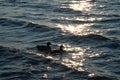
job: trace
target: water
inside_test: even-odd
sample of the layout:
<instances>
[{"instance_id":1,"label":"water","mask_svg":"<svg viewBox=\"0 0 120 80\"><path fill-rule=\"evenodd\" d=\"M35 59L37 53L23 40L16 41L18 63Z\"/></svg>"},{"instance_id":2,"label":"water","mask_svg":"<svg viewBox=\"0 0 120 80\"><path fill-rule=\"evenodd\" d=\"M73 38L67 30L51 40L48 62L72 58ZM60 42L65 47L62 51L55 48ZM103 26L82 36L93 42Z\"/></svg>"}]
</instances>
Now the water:
<instances>
[{"instance_id":1,"label":"water","mask_svg":"<svg viewBox=\"0 0 120 80\"><path fill-rule=\"evenodd\" d=\"M0 0L0 67L0 80L45 80L43 79L52 80L119 80L120 78L120 39L120 12L119 8L120 6L120 0L62 0ZM42 45L49 41L53 43L52 48L58 48L60 44L64 45L66 52L62 57L60 60L60 55L52 55L46 56L40 52L38 52L35 48L36 45Z\"/></svg>"}]
</instances>

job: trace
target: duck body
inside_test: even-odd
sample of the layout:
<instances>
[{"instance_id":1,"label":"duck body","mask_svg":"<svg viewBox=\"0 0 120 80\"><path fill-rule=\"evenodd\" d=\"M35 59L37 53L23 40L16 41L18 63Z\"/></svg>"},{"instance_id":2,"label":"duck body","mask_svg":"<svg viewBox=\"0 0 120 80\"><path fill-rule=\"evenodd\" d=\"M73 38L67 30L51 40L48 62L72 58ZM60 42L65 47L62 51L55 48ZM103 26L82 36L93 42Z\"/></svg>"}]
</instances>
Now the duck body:
<instances>
[{"instance_id":1,"label":"duck body","mask_svg":"<svg viewBox=\"0 0 120 80\"><path fill-rule=\"evenodd\" d=\"M36 48L37 46L37 50L42 51L52 50L51 49L51 47L47 46L41 46L37 45Z\"/></svg>"},{"instance_id":2,"label":"duck body","mask_svg":"<svg viewBox=\"0 0 120 80\"><path fill-rule=\"evenodd\" d=\"M38 45L36 47L38 51L51 52L51 46L50 48L51 43L49 42L47 42L47 45L40 45L42 46Z\"/></svg>"},{"instance_id":3,"label":"duck body","mask_svg":"<svg viewBox=\"0 0 120 80\"><path fill-rule=\"evenodd\" d=\"M63 51L57 50L53 50L52 49L51 54L58 54L63 53Z\"/></svg>"},{"instance_id":4,"label":"duck body","mask_svg":"<svg viewBox=\"0 0 120 80\"><path fill-rule=\"evenodd\" d=\"M61 45L59 50L51 50L51 54L62 54L66 51L63 50L63 45Z\"/></svg>"}]
</instances>

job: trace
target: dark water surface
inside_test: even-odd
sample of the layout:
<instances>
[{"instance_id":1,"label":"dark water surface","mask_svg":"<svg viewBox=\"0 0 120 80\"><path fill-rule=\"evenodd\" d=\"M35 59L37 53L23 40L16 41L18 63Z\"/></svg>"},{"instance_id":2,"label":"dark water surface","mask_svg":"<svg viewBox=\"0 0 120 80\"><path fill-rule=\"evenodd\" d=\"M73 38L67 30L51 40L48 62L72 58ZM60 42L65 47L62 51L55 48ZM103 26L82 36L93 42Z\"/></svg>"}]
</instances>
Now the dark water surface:
<instances>
[{"instance_id":1,"label":"dark water surface","mask_svg":"<svg viewBox=\"0 0 120 80\"><path fill-rule=\"evenodd\" d=\"M62 0L0 0L0 80L120 80L120 8L119 10L120 4L120 0ZM60 44L64 45L66 52L62 57L60 60L60 55L52 55L46 56L40 52L35 49L35 46L39 44L40 45L47 44L45 43L49 41L54 44L51 48L58 48Z\"/></svg>"}]
</instances>

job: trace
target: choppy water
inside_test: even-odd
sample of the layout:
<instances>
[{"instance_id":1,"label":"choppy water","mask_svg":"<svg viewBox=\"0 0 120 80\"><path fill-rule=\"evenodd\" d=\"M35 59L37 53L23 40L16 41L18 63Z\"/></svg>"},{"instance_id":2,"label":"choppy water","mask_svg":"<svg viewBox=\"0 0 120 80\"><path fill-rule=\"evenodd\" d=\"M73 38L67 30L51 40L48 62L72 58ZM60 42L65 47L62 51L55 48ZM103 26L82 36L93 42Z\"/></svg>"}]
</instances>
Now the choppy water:
<instances>
[{"instance_id":1,"label":"choppy water","mask_svg":"<svg viewBox=\"0 0 120 80\"><path fill-rule=\"evenodd\" d=\"M119 80L120 78L120 20L120 0L62 0L0 0L0 80L45 80L43 79L52 80ZM46 44L47 40L54 44L51 48L55 48L62 44L65 46L66 53L63 56L61 60L59 55L50 55L46 57L41 53L37 51L34 47L39 44L39 45Z\"/></svg>"}]
</instances>

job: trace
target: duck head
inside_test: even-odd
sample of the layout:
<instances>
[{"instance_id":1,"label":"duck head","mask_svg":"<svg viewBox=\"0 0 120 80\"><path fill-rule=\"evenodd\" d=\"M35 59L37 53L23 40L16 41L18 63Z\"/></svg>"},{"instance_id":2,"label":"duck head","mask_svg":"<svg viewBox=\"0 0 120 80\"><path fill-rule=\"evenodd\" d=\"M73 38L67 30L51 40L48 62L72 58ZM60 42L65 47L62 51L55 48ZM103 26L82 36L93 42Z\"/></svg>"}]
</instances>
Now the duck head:
<instances>
[{"instance_id":1,"label":"duck head","mask_svg":"<svg viewBox=\"0 0 120 80\"><path fill-rule=\"evenodd\" d=\"M47 46L50 46L51 44L51 42L47 42Z\"/></svg>"},{"instance_id":2,"label":"duck head","mask_svg":"<svg viewBox=\"0 0 120 80\"><path fill-rule=\"evenodd\" d=\"M60 51L63 51L64 46L62 44L60 47Z\"/></svg>"}]
</instances>

